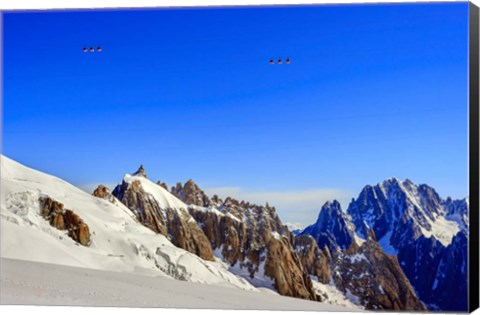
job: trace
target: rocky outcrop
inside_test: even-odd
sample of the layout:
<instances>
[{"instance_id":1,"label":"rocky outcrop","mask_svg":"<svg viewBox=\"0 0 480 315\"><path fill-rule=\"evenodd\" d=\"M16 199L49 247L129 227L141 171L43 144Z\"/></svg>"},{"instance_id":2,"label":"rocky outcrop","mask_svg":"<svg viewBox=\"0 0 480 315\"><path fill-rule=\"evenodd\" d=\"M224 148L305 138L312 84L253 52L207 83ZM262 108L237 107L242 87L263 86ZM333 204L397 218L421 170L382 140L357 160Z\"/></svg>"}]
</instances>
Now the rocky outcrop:
<instances>
[{"instance_id":1,"label":"rocky outcrop","mask_svg":"<svg viewBox=\"0 0 480 315\"><path fill-rule=\"evenodd\" d=\"M60 230L65 230L68 232L68 236L83 246L88 246L90 243L90 233L88 225L76 214L72 210L64 209L64 205L56 201L49 197L40 197L41 215L50 222L50 225Z\"/></svg>"},{"instance_id":2,"label":"rocky outcrop","mask_svg":"<svg viewBox=\"0 0 480 315\"><path fill-rule=\"evenodd\" d=\"M140 165L139 169L131 175L136 176L138 176L146 178L148 178L147 174L143 166L144 165Z\"/></svg>"},{"instance_id":3,"label":"rocky outcrop","mask_svg":"<svg viewBox=\"0 0 480 315\"><path fill-rule=\"evenodd\" d=\"M202 227L206 235L210 238L213 248L220 252L221 257L232 266L246 271L251 279L265 276L271 279L274 287L280 294L295 297L313 300L319 300L313 288L310 279L297 255L293 249L291 241L294 237L281 223L274 208L269 206L260 206L238 201L232 198L227 198L217 211L208 211L204 209L190 208L191 212Z\"/></svg>"},{"instance_id":4,"label":"rocky outcrop","mask_svg":"<svg viewBox=\"0 0 480 315\"><path fill-rule=\"evenodd\" d=\"M222 201L217 195L209 199L197 185L190 181L183 185L178 185L173 191L183 202L190 203L189 211L202 228L203 231L210 241L212 247L222 259L230 264L231 268L244 275L252 281L257 281L255 285L268 286L270 282L280 294L295 297L313 300L319 299L314 290L309 276L292 246L294 237L282 223L279 218L274 207L256 205L229 197ZM212 205L207 208L203 205ZM258 281L265 281L259 284Z\"/></svg>"},{"instance_id":5,"label":"rocky outcrop","mask_svg":"<svg viewBox=\"0 0 480 315\"><path fill-rule=\"evenodd\" d=\"M114 189L113 195L131 210L136 216L138 221L155 232L166 236L173 244L199 256L200 258L213 261L214 259L212 248L210 242L196 222L189 213L186 206L177 200L177 205L170 206L162 203L165 198L175 198L161 187L151 183L153 187L158 187L156 191L157 196L155 196L145 190L140 179L129 181L131 182L124 181ZM137 178L146 176L145 170L141 166L138 171L134 173Z\"/></svg>"},{"instance_id":6,"label":"rocky outcrop","mask_svg":"<svg viewBox=\"0 0 480 315\"><path fill-rule=\"evenodd\" d=\"M331 255L329 250L327 246L320 250L315 240L312 236L308 235L302 235L295 237L295 243L294 245L295 251L299 257L304 268L307 273L316 277L317 277L318 281L327 285L330 281L330 269L329 265L331 261Z\"/></svg>"},{"instance_id":7,"label":"rocky outcrop","mask_svg":"<svg viewBox=\"0 0 480 315\"><path fill-rule=\"evenodd\" d=\"M169 191L168 185L166 183L162 182L159 180L158 180L156 184L163 188L167 191Z\"/></svg>"},{"instance_id":8,"label":"rocky outcrop","mask_svg":"<svg viewBox=\"0 0 480 315\"><path fill-rule=\"evenodd\" d=\"M208 238L213 249L219 251L223 259L231 265L236 263L238 261L243 261L248 253L249 252L244 250L247 243L247 227L245 223L232 216L224 214L218 211L209 211L208 209L204 209L193 207L189 207L189 211L194 218L200 225L204 233Z\"/></svg>"},{"instance_id":9,"label":"rocky outcrop","mask_svg":"<svg viewBox=\"0 0 480 315\"><path fill-rule=\"evenodd\" d=\"M289 296L312 300L321 300L319 296L317 296L314 290L308 273L304 272L301 262L295 252L294 252L288 239L284 237L276 237L271 239L267 245L265 268L265 275L275 280L275 287L281 295Z\"/></svg>"},{"instance_id":10,"label":"rocky outcrop","mask_svg":"<svg viewBox=\"0 0 480 315\"><path fill-rule=\"evenodd\" d=\"M116 200L116 199L111 193L109 189L105 186L100 184L93 192L92 195L98 198L104 199L109 201L115 204Z\"/></svg>"},{"instance_id":11,"label":"rocky outcrop","mask_svg":"<svg viewBox=\"0 0 480 315\"><path fill-rule=\"evenodd\" d=\"M209 197L199 187L194 181L190 179L183 186L182 183L178 183L171 188L171 193L184 202L188 205L195 205L203 207L208 207L211 205L211 201Z\"/></svg>"},{"instance_id":12,"label":"rocky outcrop","mask_svg":"<svg viewBox=\"0 0 480 315\"><path fill-rule=\"evenodd\" d=\"M338 251L334 254L333 265L333 279L337 288L343 292L346 296L369 309L398 310L403 310L416 311L425 310L425 306L420 301L417 297L409 281L403 272L396 257L385 254L379 244L371 237L374 234L370 233L366 242L359 246L354 242L349 249L342 251Z\"/></svg>"}]
</instances>

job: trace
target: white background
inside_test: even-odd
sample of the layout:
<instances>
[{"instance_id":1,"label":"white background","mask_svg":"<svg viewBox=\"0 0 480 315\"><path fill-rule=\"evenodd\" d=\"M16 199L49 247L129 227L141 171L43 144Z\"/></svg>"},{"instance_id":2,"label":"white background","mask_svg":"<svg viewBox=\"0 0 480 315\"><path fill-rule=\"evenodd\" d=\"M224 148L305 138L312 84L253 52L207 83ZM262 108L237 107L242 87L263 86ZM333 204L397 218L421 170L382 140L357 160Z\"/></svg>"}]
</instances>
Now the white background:
<instances>
[{"instance_id":1,"label":"white background","mask_svg":"<svg viewBox=\"0 0 480 315\"><path fill-rule=\"evenodd\" d=\"M398 0L387 1L375 0L330 0L322 0L318 1L312 0L176 0L178 1L166 0L162 1L156 0L72 0L67 1L55 0L0 0L0 10L17 9L36 9L59 8L96 8L141 7L181 6L218 5L249 5L272 4L301 4L324 3L367 3L390 2L419 2L421 1L407 0L400 1ZM55 307L33 306L0 306L0 314L47 314L52 315L69 313L67 315L87 314L91 315L102 314L128 315L132 314L151 315L165 314L178 315L182 314L197 315L248 315L262 313L270 315L295 315L304 314L304 312L250 311L196 310L170 309L139 309L117 308ZM478 6L480 6L480 0L471 1ZM355 315L357 313L345 312L341 314ZM314 314L324 315L329 314L325 312L319 312ZM473 314L480 315L480 309ZM434 2L447 2L443 0L437 0Z\"/></svg>"}]
</instances>

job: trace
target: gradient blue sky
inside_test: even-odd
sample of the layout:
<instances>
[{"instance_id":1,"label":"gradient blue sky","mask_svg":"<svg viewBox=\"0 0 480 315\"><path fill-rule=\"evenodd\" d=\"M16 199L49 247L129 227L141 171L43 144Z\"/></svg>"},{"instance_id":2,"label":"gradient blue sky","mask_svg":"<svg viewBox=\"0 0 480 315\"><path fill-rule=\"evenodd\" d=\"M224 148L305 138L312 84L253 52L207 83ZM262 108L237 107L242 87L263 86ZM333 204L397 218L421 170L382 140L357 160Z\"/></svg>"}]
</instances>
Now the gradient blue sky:
<instances>
[{"instance_id":1,"label":"gradient blue sky","mask_svg":"<svg viewBox=\"0 0 480 315\"><path fill-rule=\"evenodd\" d=\"M143 163L151 177L172 184L192 178L209 192L217 192L277 205L284 222L313 222L324 200L338 197L344 205L367 184L374 184L391 176L431 185L443 196L464 197L468 194L468 86L468 3L446 4L361 5L328 5L308 7L268 8L153 10L5 13L4 18L4 65L3 154L34 168L59 176L84 188L99 183L113 184ZM292 65L269 65L270 57L291 57ZM104 47L101 53L83 53L82 48L91 45Z\"/></svg>"}]
</instances>

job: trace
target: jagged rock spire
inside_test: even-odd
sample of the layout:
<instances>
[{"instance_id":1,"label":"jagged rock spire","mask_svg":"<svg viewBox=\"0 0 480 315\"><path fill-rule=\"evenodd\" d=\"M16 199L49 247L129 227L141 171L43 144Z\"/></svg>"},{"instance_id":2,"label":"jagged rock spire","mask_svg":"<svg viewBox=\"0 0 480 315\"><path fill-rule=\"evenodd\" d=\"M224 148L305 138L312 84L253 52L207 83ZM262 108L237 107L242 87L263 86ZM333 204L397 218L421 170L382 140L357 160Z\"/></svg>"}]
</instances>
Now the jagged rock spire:
<instances>
[{"instance_id":1,"label":"jagged rock spire","mask_svg":"<svg viewBox=\"0 0 480 315\"><path fill-rule=\"evenodd\" d=\"M147 178L147 175L145 170L143 166L144 165L140 165L139 169L134 173L132 174L135 176L141 176Z\"/></svg>"},{"instance_id":2,"label":"jagged rock spire","mask_svg":"<svg viewBox=\"0 0 480 315\"><path fill-rule=\"evenodd\" d=\"M184 185L180 182L175 185L177 186L172 186L171 193L184 202L189 205L195 205L199 206L206 207L210 206L211 202L210 198L206 195L204 191L190 178Z\"/></svg>"},{"instance_id":3,"label":"jagged rock spire","mask_svg":"<svg viewBox=\"0 0 480 315\"><path fill-rule=\"evenodd\" d=\"M158 180L156 184L164 188L165 190L170 192L170 190L167 184Z\"/></svg>"}]
</instances>

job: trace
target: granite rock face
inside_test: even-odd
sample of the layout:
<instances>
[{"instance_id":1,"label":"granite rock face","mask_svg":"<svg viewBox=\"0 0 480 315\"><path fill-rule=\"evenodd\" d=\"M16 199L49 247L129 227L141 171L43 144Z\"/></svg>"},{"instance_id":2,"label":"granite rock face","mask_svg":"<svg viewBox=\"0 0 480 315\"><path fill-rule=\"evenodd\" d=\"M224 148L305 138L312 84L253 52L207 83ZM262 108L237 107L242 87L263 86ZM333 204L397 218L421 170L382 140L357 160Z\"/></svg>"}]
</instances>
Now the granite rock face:
<instances>
[{"instance_id":1,"label":"granite rock face","mask_svg":"<svg viewBox=\"0 0 480 315\"><path fill-rule=\"evenodd\" d=\"M92 195L98 198L104 199L109 201L115 204L117 201L117 200L110 191L108 187L105 186L100 184L93 192Z\"/></svg>"},{"instance_id":2,"label":"granite rock face","mask_svg":"<svg viewBox=\"0 0 480 315\"><path fill-rule=\"evenodd\" d=\"M50 222L50 225L59 230L65 230L68 232L68 236L78 243L84 246L88 246L90 243L90 233L88 225L75 213L71 210L65 209L63 204L56 201L49 197L40 197L41 213L44 218Z\"/></svg>"},{"instance_id":3,"label":"granite rock face","mask_svg":"<svg viewBox=\"0 0 480 315\"><path fill-rule=\"evenodd\" d=\"M209 207L211 204L210 198L200 188L194 181L190 179L183 185L182 183L178 183L171 188L171 193L184 202L188 205L195 205L203 207Z\"/></svg>"},{"instance_id":4,"label":"granite rock face","mask_svg":"<svg viewBox=\"0 0 480 315\"><path fill-rule=\"evenodd\" d=\"M294 246L295 250L301 261L306 271L311 275L317 277L318 281L324 284L329 284L331 276L330 271L331 255L329 250L326 245L321 251L317 244L317 243L313 237L309 235L300 235L295 237L295 242Z\"/></svg>"},{"instance_id":5,"label":"granite rock face","mask_svg":"<svg viewBox=\"0 0 480 315\"><path fill-rule=\"evenodd\" d=\"M390 310L399 310L422 311L427 309L417 297L409 281L403 272L396 257L385 254L381 247L371 236L360 246L353 242L348 250L338 251L334 254L332 269L333 279L338 289L353 300L356 300L367 309Z\"/></svg>"},{"instance_id":6,"label":"granite rock face","mask_svg":"<svg viewBox=\"0 0 480 315\"><path fill-rule=\"evenodd\" d=\"M283 295L313 300L320 300L313 288L309 275L305 270L301 260L293 248L294 237L282 223L279 218L274 207L256 205L229 197L223 201L217 196L209 198L192 180L183 185L178 185L172 191L177 197L189 205L189 211L201 227L208 238L214 251L238 273L246 276L254 285L269 286L275 289Z\"/></svg>"},{"instance_id":7,"label":"granite rock face","mask_svg":"<svg viewBox=\"0 0 480 315\"><path fill-rule=\"evenodd\" d=\"M124 181L114 189L113 195L132 211L136 216L138 221L155 232L164 235L175 245L197 255L203 259L212 261L214 260L212 248L208 239L196 222L189 213L186 205L179 203L173 206L162 203L165 198L175 198L170 193L160 186L154 184L158 189L153 196L151 192L145 190L140 179L134 180L140 177L146 178L146 173L142 166L138 171L133 174L134 178L131 182Z\"/></svg>"}]
</instances>

